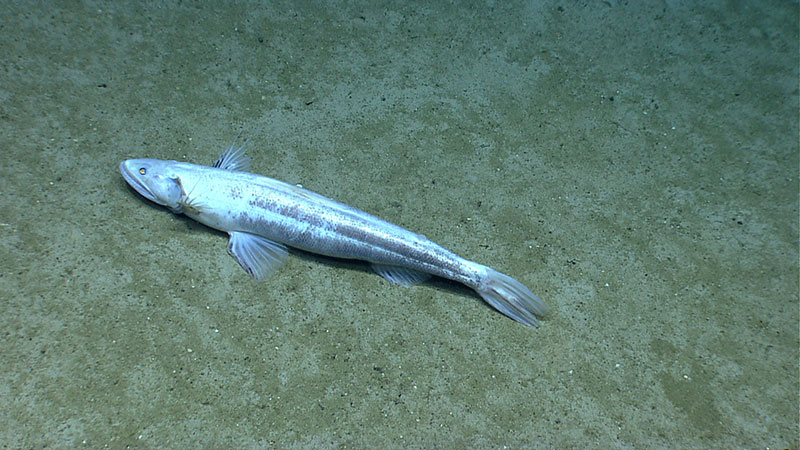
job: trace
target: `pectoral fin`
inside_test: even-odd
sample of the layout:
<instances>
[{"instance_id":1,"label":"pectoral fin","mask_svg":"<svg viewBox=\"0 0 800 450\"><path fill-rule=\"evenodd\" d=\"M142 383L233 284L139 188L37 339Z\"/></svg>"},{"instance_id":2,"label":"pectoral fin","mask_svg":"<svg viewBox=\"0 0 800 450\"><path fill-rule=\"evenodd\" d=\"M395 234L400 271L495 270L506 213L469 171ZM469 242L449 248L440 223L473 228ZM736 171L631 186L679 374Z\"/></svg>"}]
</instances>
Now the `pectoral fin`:
<instances>
[{"instance_id":1,"label":"pectoral fin","mask_svg":"<svg viewBox=\"0 0 800 450\"><path fill-rule=\"evenodd\" d=\"M267 239L257 235L243 232L229 232L230 238L228 245L228 251L251 276L257 280L262 281L267 279L273 272L277 271L286 260L288 255L288 251L285 245Z\"/></svg>"},{"instance_id":2,"label":"pectoral fin","mask_svg":"<svg viewBox=\"0 0 800 450\"><path fill-rule=\"evenodd\" d=\"M373 269L377 273L391 283L404 286L409 286L426 280L430 278L430 274L398 266L385 265L372 263L371 265Z\"/></svg>"}]
</instances>

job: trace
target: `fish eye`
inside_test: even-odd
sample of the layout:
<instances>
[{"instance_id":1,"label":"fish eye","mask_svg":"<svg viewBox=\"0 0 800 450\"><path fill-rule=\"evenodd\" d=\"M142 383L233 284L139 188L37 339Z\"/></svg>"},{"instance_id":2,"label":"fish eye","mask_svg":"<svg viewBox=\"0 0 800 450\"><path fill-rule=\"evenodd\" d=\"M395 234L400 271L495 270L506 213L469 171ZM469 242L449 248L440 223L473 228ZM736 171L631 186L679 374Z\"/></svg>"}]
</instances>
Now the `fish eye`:
<instances>
[{"instance_id":1,"label":"fish eye","mask_svg":"<svg viewBox=\"0 0 800 450\"><path fill-rule=\"evenodd\" d=\"M147 173L147 169L143 167L139 169L139 173L142 175L146 175Z\"/></svg>"}]
</instances>

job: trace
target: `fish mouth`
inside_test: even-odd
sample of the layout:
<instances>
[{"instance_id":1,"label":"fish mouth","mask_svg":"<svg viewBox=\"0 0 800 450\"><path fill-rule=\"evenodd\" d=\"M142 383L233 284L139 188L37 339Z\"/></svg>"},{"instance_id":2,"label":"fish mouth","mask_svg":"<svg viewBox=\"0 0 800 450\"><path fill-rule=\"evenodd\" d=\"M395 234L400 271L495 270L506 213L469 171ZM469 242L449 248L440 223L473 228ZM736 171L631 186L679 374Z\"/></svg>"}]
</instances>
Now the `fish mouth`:
<instances>
[{"instance_id":1,"label":"fish mouth","mask_svg":"<svg viewBox=\"0 0 800 450\"><path fill-rule=\"evenodd\" d=\"M120 163L120 171L127 184L138 193L149 200L156 203L160 203L145 184L142 183L137 176L137 171L128 164L133 162L131 160L127 160Z\"/></svg>"}]
</instances>

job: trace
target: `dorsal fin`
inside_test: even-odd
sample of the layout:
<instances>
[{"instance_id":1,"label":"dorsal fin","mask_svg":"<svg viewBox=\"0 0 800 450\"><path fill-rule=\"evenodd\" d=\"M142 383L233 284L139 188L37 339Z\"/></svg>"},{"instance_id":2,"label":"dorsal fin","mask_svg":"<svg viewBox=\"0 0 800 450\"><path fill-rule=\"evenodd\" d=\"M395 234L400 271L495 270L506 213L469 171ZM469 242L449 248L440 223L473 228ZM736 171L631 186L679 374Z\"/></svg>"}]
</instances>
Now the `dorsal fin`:
<instances>
[{"instance_id":1,"label":"dorsal fin","mask_svg":"<svg viewBox=\"0 0 800 450\"><path fill-rule=\"evenodd\" d=\"M245 140L242 145L235 149L235 144L241 134L241 132L234 140L229 148L223 152L220 156L211 166L225 170L248 171L250 170L250 158L246 156L244 148L249 140Z\"/></svg>"}]
</instances>

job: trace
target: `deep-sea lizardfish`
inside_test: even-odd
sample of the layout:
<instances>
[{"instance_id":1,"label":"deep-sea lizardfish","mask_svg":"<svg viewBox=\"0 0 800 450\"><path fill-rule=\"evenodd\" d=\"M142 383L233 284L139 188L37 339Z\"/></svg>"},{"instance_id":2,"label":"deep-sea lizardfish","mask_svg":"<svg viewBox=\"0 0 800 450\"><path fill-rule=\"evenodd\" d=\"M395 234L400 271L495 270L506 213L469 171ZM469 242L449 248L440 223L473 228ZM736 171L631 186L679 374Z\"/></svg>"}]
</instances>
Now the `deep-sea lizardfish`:
<instances>
[{"instance_id":1,"label":"deep-sea lizardfish","mask_svg":"<svg viewBox=\"0 0 800 450\"><path fill-rule=\"evenodd\" d=\"M142 196L178 214L182 213L201 223L229 234L228 251L251 276L258 280L264 280L284 263L288 255L287 246L327 256L367 261L377 273L393 284L408 285L423 281L432 275L460 282L473 289L490 305L510 318L529 326L538 326L537 316L543 316L548 311L544 302L520 282L488 267L465 259L422 236L352 207L299 187L267 177L249 173L249 160L244 151L245 142L241 147L230 146L211 167L182 162L151 159L130 159L120 163L120 170L127 183Z\"/></svg>"}]
</instances>

